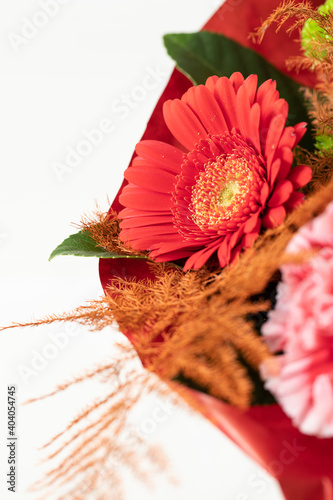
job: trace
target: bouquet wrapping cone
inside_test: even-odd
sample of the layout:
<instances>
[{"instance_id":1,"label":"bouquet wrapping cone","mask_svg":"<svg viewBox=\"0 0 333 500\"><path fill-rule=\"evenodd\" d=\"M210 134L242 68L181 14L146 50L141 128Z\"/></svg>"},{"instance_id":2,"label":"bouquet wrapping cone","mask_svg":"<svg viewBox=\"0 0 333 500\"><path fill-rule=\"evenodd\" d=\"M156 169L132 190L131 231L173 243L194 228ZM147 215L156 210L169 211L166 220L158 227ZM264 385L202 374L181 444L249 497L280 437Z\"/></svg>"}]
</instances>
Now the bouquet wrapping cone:
<instances>
[{"instance_id":1,"label":"bouquet wrapping cone","mask_svg":"<svg viewBox=\"0 0 333 500\"><path fill-rule=\"evenodd\" d=\"M192 395L200 405L202 413L245 452L279 481L282 490L287 500L333 500L333 439L320 439L302 434L293 426L291 421L278 405L256 406L244 411L240 410L203 393L191 390ZM280 2L276 0L257 1L253 0L227 0L206 24L202 29L225 35L242 45L251 48L259 53L278 69L303 85L313 87L316 79L312 73L304 71L299 73L286 71L285 60L291 56L299 55L300 44L296 43L297 31L291 36L285 33L289 22L276 34L273 28L264 38L260 46L249 39L249 33L253 32L278 6ZM162 105L168 99L179 98L192 84L185 76L175 69L149 121L142 139L151 139L172 143L173 139L164 122L162 114ZM101 282L104 289L114 277L123 277L141 279L152 276L147 261L121 259L100 259L99 265ZM112 209L118 212L122 207L118 201L119 195L127 181L124 181L112 205ZM316 0L311 3L316 7L323 2ZM131 336L129 332L124 332L130 340Z\"/></svg>"}]
</instances>

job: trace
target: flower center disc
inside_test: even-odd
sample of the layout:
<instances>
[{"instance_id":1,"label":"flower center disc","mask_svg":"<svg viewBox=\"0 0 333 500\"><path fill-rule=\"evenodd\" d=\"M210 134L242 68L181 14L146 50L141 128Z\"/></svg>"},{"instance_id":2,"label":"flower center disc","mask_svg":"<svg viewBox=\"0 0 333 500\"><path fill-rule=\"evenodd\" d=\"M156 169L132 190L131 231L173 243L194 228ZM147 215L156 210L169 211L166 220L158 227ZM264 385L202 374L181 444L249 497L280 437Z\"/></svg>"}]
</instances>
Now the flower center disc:
<instances>
[{"instance_id":1,"label":"flower center disc","mask_svg":"<svg viewBox=\"0 0 333 500\"><path fill-rule=\"evenodd\" d=\"M187 154L182 165L173 196L175 207L173 211L174 221L180 233L186 238L193 237L197 239L203 237L213 237L217 234L223 235L236 230L252 214L257 212L260 206L260 193L265 177L264 159L238 134L227 134L223 135L211 136L200 141L191 152Z\"/></svg>"},{"instance_id":2,"label":"flower center disc","mask_svg":"<svg viewBox=\"0 0 333 500\"><path fill-rule=\"evenodd\" d=\"M237 155L221 156L212 161L210 161L205 164L203 169L196 178L196 183L192 190L191 203L194 222L201 228L205 227L211 229L220 227L223 221L229 221L243 209L247 208L249 204L254 176L245 159L237 157Z\"/></svg>"},{"instance_id":3,"label":"flower center disc","mask_svg":"<svg viewBox=\"0 0 333 500\"><path fill-rule=\"evenodd\" d=\"M237 181L231 181L227 183L226 183L220 192L218 196L218 202L221 206L225 207L231 204L236 194L238 194L240 190L239 185Z\"/></svg>"}]
</instances>

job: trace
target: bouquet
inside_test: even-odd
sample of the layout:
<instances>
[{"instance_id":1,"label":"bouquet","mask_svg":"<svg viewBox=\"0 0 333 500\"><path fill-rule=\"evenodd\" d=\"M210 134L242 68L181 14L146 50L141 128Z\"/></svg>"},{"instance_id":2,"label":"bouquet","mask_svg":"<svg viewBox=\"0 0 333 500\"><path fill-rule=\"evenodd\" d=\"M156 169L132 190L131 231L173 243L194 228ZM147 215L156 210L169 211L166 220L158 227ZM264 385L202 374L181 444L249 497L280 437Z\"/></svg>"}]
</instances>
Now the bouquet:
<instances>
[{"instance_id":1,"label":"bouquet","mask_svg":"<svg viewBox=\"0 0 333 500\"><path fill-rule=\"evenodd\" d=\"M177 66L149 121L141 141L136 146L123 183L107 214L98 213L82 222L79 232L68 237L50 256L75 255L99 257L100 276L105 295L67 315L47 318L33 324L67 320L81 322L98 330L115 322L132 344L145 369L141 375L131 374L132 352L123 347L118 361L97 371L118 380L117 392L110 394L106 413L118 434L122 431L126 416L137 400L135 389L172 391L207 418L279 481L286 500L330 500L333 494L333 338L333 144L332 140L333 80L333 2L266 2L226 0L199 33L166 35L164 41L168 52ZM97 460L95 452L79 445L77 452ZM104 430L102 419L95 425L96 435ZM146 377L150 373L157 375L161 385ZM122 382L121 370L129 371L131 376ZM60 478L56 469L53 480Z\"/></svg>"}]
</instances>

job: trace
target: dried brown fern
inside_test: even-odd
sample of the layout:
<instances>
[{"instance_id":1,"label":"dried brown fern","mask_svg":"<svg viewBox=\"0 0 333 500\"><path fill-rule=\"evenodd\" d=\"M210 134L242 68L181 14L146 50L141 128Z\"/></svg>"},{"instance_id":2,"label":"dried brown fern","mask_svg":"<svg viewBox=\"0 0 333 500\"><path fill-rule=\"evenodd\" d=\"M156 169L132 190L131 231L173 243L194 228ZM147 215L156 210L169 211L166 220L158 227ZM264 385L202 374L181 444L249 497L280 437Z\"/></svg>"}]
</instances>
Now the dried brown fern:
<instances>
[{"instance_id":1,"label":"dried brown fern","mask_svg":"<svg viewBox=\"0 0 333 500\"><path fill-rule=\"evenodd\" d=\"M112 388L104 397L96 401L83 410L65 429L43 446L44 450L49 450L45 460L55 464L45 477L33 486L33 490L39 493L42 498L73 499L87 500L97 490L101 500L121 500L125 498L123 484L121 479L122 471L126 468L149 486L153 485L152 477L161 472L168 472L169 465L162 451L148 443L129 422L131 411L144 395L153 393L163 397L171 397L170 389L158 382L156 378L143 369L139 369L135 360L137 356L134 349L119 345L118 359L59 386L53 391L39 398L28 401L29 403L49 397L92 378L103 377ZM178 401L172 393L172 402Z\"/></svg>"},{"instance_id":2,"label":"dried brown fern","mask_svg":"<svg viewBox=\"0 0 333 500\"><path fill-rule=\"evenodd\" d=\"M148 252L139 252L130 248L130 247L124 244L119 238L120 229L119 226L119 220L116 212L110 209L108 213L104 213L97 209L92 216L84 215L79 224L72 224L76 227L83 231L88 231L93 240L96 241L97 245L103 248L109 252L124 255L131 255L147 257Z\"/></svg>"},{"instance_id":3,"label":"dried brown fern","mask_svg":"<svg viewBox=\"0 0 333 500\"><path fill-rule=\"evenodd\" d=\"M240 407L249 406L254 387L243 362L254 370L270 355L248 316L270 308L270 300L253 301L253 297L260 296L276 275L282 263L286 262L285 248L299 227L321 213L333 197L333 182L312 195L277 228L267 231L257 239L253 247L242 255L237 264L213 275L206 267L198 272L184 273L176 267L151 262L150 266L155 275L155 280L146 279L139 281L116 278L112 280L105 296L63 316L53 316L32 324L41 324L60 320L77 321L97 330L116 322L122 331L130 333L131 340L146 368L156 373L165 381L177 379L181 376L213 395Z\"/></svg>"},{"instance_id":4,"label":"dried brown fern","mask_svg":"<svg viewBox=\"0 0 333 500\"><path fill-rule=\"evenodd\" d=\"M294 23L285 31L289 34L298 29L302 28L306 20L311 19L317 23L327 35L332 35L332 17L330 14L326 15L322 15L321 13L314 9L310 1L304 1L300 2L295 0L285 0L281 5L277 7L255 32L250 35L254 41L261 42L267 31L270 26L275 23L277 26L275 31L278 32L286 21L292 18L295 19Z\"/></svg>"}]
</instances>

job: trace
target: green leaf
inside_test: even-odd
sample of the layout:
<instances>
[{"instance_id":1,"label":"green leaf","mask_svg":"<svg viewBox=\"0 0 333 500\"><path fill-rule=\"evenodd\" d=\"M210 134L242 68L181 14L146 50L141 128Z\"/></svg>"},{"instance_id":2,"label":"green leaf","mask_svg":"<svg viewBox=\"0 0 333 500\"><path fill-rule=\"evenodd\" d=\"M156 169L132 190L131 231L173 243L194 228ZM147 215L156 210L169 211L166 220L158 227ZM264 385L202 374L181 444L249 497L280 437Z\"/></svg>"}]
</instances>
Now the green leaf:
<instances>
[{"instance_id":1,"label":"green leaf","mask_svg":"<svg viewBox=\"0 0 333 500\"><path fill-rule=\"evenodd\" d=\"M287 125L294 125L300 122L309 121L304 101L298 84L275 68L259 54L252 50L244 47L230 39L219 34L204 31L196 33L184 34L168 34L164 36L164 43L168 53L175 61L178 68L196 84L204 84L208 77L213 75L230 77L236 71L241 72L245 78L251 74L258 74L258 85L262 84L265 80L270 79L276 80L279 93L289 104L289 113ZM301 142L302 146L308 149L313 149L313 141L310 129Z\"/></svg>"},{"instance_id":2,"label":"green leaf","mask_svg":"<svg viewBox=\"0 0 333 500\"><path fill-rule=\"evenodd\" d=\"M90 235L89 231L81 231L72 235L71 235L60 244L51 254L49 258L49 261L55 257L61 255L83 256L87 257L110 258L122 258L147 259L147 257L132 255L126 255L108 252L106 249L97 245Z\"/></svg>"}]
</instances>

